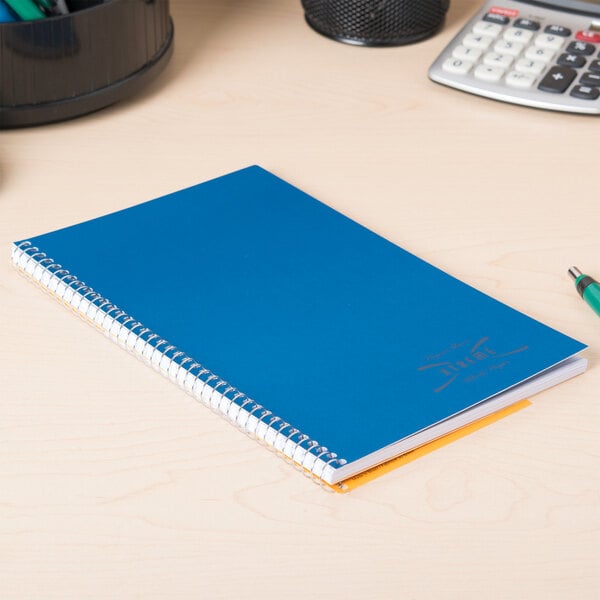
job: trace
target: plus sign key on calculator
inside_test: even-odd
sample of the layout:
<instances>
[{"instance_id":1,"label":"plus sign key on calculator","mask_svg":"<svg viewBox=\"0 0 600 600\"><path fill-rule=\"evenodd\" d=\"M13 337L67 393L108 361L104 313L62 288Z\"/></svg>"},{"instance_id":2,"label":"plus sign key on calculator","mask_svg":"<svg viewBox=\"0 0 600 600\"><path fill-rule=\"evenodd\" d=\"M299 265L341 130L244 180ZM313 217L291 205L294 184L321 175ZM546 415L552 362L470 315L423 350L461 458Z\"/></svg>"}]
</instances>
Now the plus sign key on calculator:
<instances>
[{"instance_id":1,"label":"plus sign key on calculator","mask_svg":"<svg viewBox=\"0 0 600 600\"><path fill-rule=\"evenodd\" d=\"M442 53L431 67L429 75L433 81L468 92L507 102L547 109L600 115L600 0L563 0L554 7L550 1L542 7L525 1L509 0L500 5L489 2L467 24Z\"/></svg>"}]
</instances>

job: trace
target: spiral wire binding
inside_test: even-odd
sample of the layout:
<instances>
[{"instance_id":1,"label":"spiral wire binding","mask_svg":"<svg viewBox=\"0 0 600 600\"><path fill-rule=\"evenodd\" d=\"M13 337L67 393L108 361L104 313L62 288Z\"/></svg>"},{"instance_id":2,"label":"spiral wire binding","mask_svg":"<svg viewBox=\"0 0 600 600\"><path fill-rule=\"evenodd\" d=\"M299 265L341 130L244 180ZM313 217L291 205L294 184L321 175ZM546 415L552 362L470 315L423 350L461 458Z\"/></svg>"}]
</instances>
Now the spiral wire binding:
<instances>
[{"instance_id":1,"label":"spiral wire binding","mask_svg":"<svg viewBox=\"0 0 600 600\"><path fill-rule=\"evenodd\" d=\"M328 470L343 466L346 461L244 394L119 308L76 277L27 240L13 246L12 262L20 272L62 303L73 312L117 343L121 347L168 378L198 401L292 465L324 489L332 492L333 487L322 479ZM342 482L333 486L342 491L346 490Z\"/></svg>"}]
</instances>

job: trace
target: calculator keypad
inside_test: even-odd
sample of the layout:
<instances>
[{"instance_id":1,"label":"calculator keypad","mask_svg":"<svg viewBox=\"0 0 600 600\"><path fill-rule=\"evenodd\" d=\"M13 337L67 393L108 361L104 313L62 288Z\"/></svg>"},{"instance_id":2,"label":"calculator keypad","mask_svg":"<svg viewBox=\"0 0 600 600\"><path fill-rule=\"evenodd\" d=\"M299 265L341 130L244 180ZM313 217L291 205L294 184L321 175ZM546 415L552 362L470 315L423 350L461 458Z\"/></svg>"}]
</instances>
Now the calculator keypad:
<instances>
[{"instance_id":1,"label":"calculator keypad","mask_svg":"<svg viewBox=\"0 0 600 600\"><path fill-rule=\"evenodd\" d=\"M510 88L517 93L521 90L535 93L542 97L565 95L574 99L592 102L600 98L600 33L577 28L560 23L560 13L548 11L548 18L528 18L511 8L493 7L473 22L453 42L451 55L439 63L441 70L469 82L463 88L474 92L479 84L484 89L493 89L498 96L503 85L510 100ZM485 84L493 84L491 88L486 88Z\"/></svg>"},{"instance_id":2,"label":"calculator keypad","mask_svg":"<svg viewBox=\"0 0 600 600\"><path fill-rule=\"evenodd\" d=\"M587 61L585 57L594 54L597 49L595 44L578 40L570 42L566 48L569 51L558 54L558 50L565 49L565 40L572 35L571 29L555 24L545 26L542 33L533 34L541 28L540 23L526 19L516 19L512 25L507 16L488 13L463 37L461 45L456 47L453 52L454 61L449 60L443 65L444 70L457 74L467 74L474 66L473 73L477 79L489 82L499 82L504 76L507 85L523 89L532 87L537 76L547 67L551 67L539 83L538 90L551 93L564 93L575 79L578 73L574 70L584 67ZM595 73L584 73L579 82L585 87L600 86L599 62L594 62ZM579 91L576 97L590 99L595 94L586 94ZM522 56L513 69L509 69L516 58ZM596 39L589 35L585 39Z\"/></svg>"}]
</instances>

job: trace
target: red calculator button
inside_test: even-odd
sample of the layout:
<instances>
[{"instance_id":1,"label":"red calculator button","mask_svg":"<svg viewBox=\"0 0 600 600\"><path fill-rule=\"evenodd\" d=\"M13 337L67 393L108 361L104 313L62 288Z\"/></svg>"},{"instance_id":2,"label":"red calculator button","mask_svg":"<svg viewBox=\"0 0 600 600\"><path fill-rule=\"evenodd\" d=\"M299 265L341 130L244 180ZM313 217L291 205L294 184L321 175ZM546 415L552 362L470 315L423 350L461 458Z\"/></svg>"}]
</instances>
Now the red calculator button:
<instances>
[{"instance_id":1,"label":"red calculator button","mask_svg":"<svg viewBox=\"0 0 600 600\"><path fill-rule=\"evenodd\" d=\"M594 43L600 43L600 33L587 30L589 31L578 31L576 35L576 39L582 41Z\"/></svg>"},{"instance_id":2,"label":"red calculator button","mask_svg":"<svg viewBox=\"0 0 600 600\"><path fill-rule=\"evenodd\" d=\"M513 18L518 16L519 12L518 10L495 6L490 8L489 13L497 14Z\"/></svg>"}]
</instances>

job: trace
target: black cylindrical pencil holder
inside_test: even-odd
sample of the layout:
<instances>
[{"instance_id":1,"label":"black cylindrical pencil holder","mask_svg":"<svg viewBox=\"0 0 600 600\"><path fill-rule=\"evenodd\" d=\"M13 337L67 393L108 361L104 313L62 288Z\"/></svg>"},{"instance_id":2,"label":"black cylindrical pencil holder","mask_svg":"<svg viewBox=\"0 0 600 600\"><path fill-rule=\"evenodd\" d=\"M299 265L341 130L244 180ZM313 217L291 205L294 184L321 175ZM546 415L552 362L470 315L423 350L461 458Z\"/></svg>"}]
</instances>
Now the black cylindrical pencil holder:
<instances>
[{"instance_id":1,"label":"black cylindrical pencil holder","mask_svg":"<svg viewBox=\"0 0 600 600\"><path fill-rule=\"evenodd\" d=\"M450 0L302 0L306 20L310 26L318 32L335 40L357 45L374 46L391 46L408 44L419 41L435 33L442 25Z\"/></svg>"},{"instance_id":2,"label":"black cylindrical pencil holder","mask_svg":"<svg viewBox=\"0 0 600 600\"><path fill-rule=\"evenodd\" d=\"M173 46L173 26L169 12L169 0L71 0L69 5L73 12L67 15L49 17L45 19L0 24L0 128L18 127L60 121L98 110L133 94L152 79L163 69L171 55Z\"/></svg>"}]
</instances>

